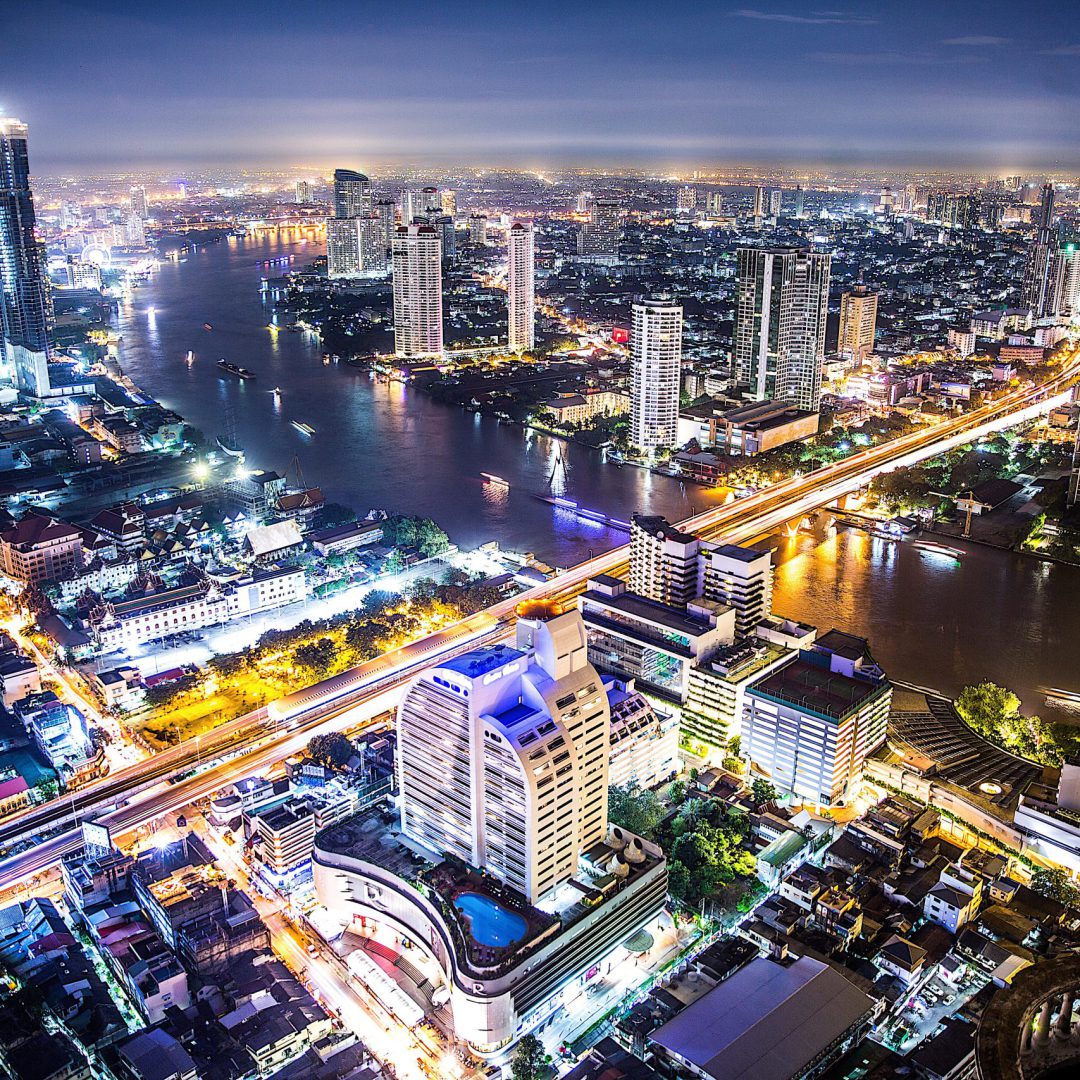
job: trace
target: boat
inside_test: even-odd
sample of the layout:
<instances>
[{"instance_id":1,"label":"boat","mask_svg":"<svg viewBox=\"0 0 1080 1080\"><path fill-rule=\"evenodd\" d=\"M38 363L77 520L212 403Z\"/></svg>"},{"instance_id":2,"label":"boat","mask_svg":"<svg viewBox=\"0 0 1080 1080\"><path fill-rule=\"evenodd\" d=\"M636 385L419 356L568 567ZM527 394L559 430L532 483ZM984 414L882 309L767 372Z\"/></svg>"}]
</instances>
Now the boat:
<instances>
[{"instance_id":1,"label":"boat","mask_svg":"<svg viewBox=\"0 0 1080 1080\"><path fill-rule=\"evenodd\" d=\"M306 436L311 436L315 433L315 429L311 425L299 421L293 420L291 422L293 427Z\"/></svg>"},{"instance_id":2,"label":"boat","mask_svg":"<svg viewBox=\"0 0 1080 1080\"><path fill-rule=\"evenodd\" d=\"M582 507L574 500L559 496L547 495L533 492L534 497L559 509L568 512L579 519L599 525L629 533L631 529L631 522L610 516L598 511Z\"/></svg>"},{"instance_id":3,"label":"boat","mask_svg":"<svg viewBox=\"0 0 1080 1080\"><path fill-rule=\"evenodd\" d=\"M959 562L965 554L963 550L957 548L922 540L917 540L913 543L915 548L927 554L931 554L954 559Z\"/></svg>"},{"instance_id":4,"label":"boat","mask_svg":"<svg viewBox=\"0 0 1080 1080\"><path fill-rule=\"evenodd\" d=\"M222 358L217 361L217 365L219 369L234 375L243 380L252 380L256 378L255 373L238 365L232 363Z\"/></svg>"},{"instance_id":5,"label":"boat","mask_svg":"<svg viewBox=\"0 0 1080 1080\"><path fill-rule=\"evenodd\" d=\"M208 323L204 323L203 325L203 329L207 331L211 331L213 330L213 326L212 325Z\"/></svg>"},{"instance_id":6,"label":"boat","mask_svg":"<svg viewBox=\"0 0 1080 1080\"><path fill-rule=\"evenodd\" d=\"M186 357L186 363L190 366L193 361L193 350L188 350Z\"/></svg>"},{"instance_id":7,"label":"boat","mask_svg":"<svg viewBox=\"0 0 1080 1080\"><path fill-rule=\"evenodd\" d=\"M229 456L237 458L244 458L244 452L235 441L225 436L217 436L216 443L223 453Z\"/></svg>"},{"instance_id":8,"label":"boat","mask_svg":"<svg viewBox=\"0 0 1080 1080\"><path fill-rule=\"evenodd\" d=\"M486 472L481 472L480 475L484 482L493 486L509 489L510 483L498 475Z\"/></svg>"},{"instance_id":9,"label":"boat","mask_svg":"<svg viewBox=\"0 0 1080 1080\"><path fill-rule=\"evenodd\" d=\"M276 397L280 397L282 393L280 386L276 386L269 392Z\"/></svg>"}]
</instances>

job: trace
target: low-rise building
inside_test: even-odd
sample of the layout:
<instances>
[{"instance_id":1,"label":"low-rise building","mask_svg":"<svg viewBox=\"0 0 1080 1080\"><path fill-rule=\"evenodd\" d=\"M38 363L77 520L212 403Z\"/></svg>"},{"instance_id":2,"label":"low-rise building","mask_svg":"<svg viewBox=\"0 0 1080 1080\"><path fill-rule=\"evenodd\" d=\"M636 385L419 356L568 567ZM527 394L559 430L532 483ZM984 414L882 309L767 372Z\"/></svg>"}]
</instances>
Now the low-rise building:
<instances>
[{"instance_id":1,"label":"low-rise building","mask_svg":"<svg viewBox=\"0 0 1080 1080\"><path fill-rule=\"evenodd\" d=\"M58 580L72 575L83 566L83 534L77 527L39 513L33 512L25 515L19 522L0 533L0 554L4 574L26 585L37 585Z\"/></svg>"},{"instance_id":2,"label":"low-rise building","mask_svg":"<svg viewBox=\"0 0 1080 1080\"><path fill-rule=\"evenodd\" d=\"M742 457L750 457L793 441L817 435L819 420L818 413L801 409L787 401L763 401L732 408L727 402L708 402L688 407L680 412L678 426L678 444L684 445L692 440L703 446L715 448L717 453Z\"/></svg>"}]
</instances>

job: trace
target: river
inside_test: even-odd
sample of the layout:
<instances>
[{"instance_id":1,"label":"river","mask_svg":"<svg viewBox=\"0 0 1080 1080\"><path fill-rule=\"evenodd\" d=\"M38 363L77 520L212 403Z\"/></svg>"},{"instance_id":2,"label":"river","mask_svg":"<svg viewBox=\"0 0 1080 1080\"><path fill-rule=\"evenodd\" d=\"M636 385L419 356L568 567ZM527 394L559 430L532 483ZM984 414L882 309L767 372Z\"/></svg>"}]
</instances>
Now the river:
<instances>
[{"instance_id":1,"label":"river","mask_svg":"<svg viewBox=\"0 0 1080 1080\"><path fill-rule=\"evenodd\" d=\"M267 233L198 247L180 261L167 261L118 311L122 367L139 385L210 436L229 432L245 448L250 465L302 474L305 482L362 511L375 507L431 516L465 547L493 539L561 567L626 541L624 533L580 520L532 497L549 490L621 519L638 510L680 519L716 501L705 489L631 467L615 468L594 451L440 404L400 384L380 382L344 364L324 365L318 339L311 334L267 331L269 314L260 302L260 279L283 271L264 262L293 256L295 266L321 252L295 232ZM949 692L986 677L1013 686L1028 708L1051 714L1041 701L1040 686L1080 690L1080 569L970 545L961 564L843 530L824 544L807 537L774 542L777 568L773 609L825 629L833 626L868 637L877 658L893 676ZM251 369L258 379L247 382L220 376L214 362L221 356ZM481 482L482 470L508 480L509 490ZM316 433L308 438L292 426L294 420L313 425Z\"/></svg>"}]
</instances>

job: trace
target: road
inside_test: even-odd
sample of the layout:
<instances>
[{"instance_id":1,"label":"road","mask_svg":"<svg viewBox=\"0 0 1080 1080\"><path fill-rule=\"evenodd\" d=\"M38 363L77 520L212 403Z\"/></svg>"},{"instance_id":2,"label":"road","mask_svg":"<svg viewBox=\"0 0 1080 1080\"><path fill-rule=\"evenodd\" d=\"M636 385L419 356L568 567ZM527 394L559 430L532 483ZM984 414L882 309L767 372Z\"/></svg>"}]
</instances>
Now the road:
<instances>
[{"instance_id":1,"label":"road","mask_svg":"<svg viewBox=\"0 0 1080 1080\"><path fill-rule=\"evenodd\" d=\"M595 574L625 572L630 548L625 545L584 562L518 596L362 666L224 724L210 734L166 750L76 793L13 817L0 826L0 844L62 824L76 812L96 811L125 798L131 802L101 817L118 832L126 831L300 750L314 734L355 724L378 702L375 714L395 706L398 690L418 669L484 643L509 638L519 604L533 600L571 601ZM880 473L917 463L993 432L1024 421L1067 401L1080 371L1079 348L1063 357L1060 372L1040 387L1019 389L965 414L858 453L805 476L787 479L742 499L709 510L679 523L679 527L714 541L746 542L862 487ZM0 861L0 889L52 865L80 842L74 829ZM138 789L227 754L232 756L161 791L156 788L138 795Z\"/></svg>"}]
</instances>

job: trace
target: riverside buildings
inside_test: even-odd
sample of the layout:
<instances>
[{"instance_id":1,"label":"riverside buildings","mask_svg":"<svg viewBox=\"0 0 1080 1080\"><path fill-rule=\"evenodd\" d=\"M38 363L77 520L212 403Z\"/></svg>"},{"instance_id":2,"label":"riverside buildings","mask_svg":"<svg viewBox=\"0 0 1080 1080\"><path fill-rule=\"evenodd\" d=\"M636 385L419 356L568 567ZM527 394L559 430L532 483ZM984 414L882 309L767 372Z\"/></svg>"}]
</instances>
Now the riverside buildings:
<instances>
[{"instance_id":1,"label":"riverside buildings","mask_svg":"<svg viewBox=\"0 0 1080 1080\"><path fill-rule=\"evenodd\" d=\"M650 453L661 447L674 446L677 440L682 356L682 307L667 300L650 300L633 304L631 339L631 409L630 442L644 452Z\"/></svg>"},{"instance_id":2,"label":"riverside buildings","mask_svg":"<svg viewBox=\"0 0 1080 1080\"><path fill-rule=\"evenodd\" d=\"M18 389L39 398L50 392L49 362L51 355L50 335L53 313L45 267L44 249L36 234L36 216L29 178L28 127L14 117L0 117L0 331L6 360Z\"/></svg>"},{"instance_id":3,"label":"riverside buildings","mask_svg":"<svg viewBox=\"0 0 1080 1080\"><path fill-rule=\"evenodd\" d=\"M381 218L375 214L371 182L367 176L353 170L339 169L335 171L333 191L334 215L327 219L327 275L331 278L351 278L381 275L386 272L386 256L385 233ZM310 199L310 187L307 193Z\"/></svg>"},{"instance_id":4,"label":"riverside buildings","mask_svg":"<svg viewBox=\"0 0 1080 1080\"><path fill-rule=\"evenodd\" d=\"M553 994L587 973L663 910L667 865L659 848L606 823L612 712L605 684L588 660L585 628L580 615L539 604L520 612L515 646L486 646L422 672L406 692L398 714L400 840L374 835L374 820L350 819L318 835L312 860L319 901L345 919L363 915L369 932L384 941L406 936L448 985L456 1035L481 1053L494 1052L540 1021ZM413 884L420 855L420 885Z\"/></svg>"},{"instance_id":5,"label":"riverside buildings","mask_svg":"<svg viewBox=\"0 0 1080 1080\"><path fill-rule=\"evenodd\" d=\"M794 248L740 247L737 252L737 290L734 330L734 366L737 379L757 399L789 401L801 409L818 412L820 404L831 255Z\"/></svg>"},{"instance_id":6,"label":"riverside buildings","mask_svg":"<svg viewBox=\"0 0 1080 1080\"><path fill-rule=\"evenodd\" d=\"M393 298L395 354L400 357L440 356L443 351L442 274L441 232L436 226L424 224L397 227L393 243Z\"/></svg>"},{"instance_id":7,"label":"riverside buildings","mask_svg":"<svg viewBox=\"0 0 1080 1080\"><path fill-rule=\"evenodd\" d=\"M535 340L534 263L534 241L532 224L516 221L510 228L508 236L508 319L509 325L508 342L511 349L527 351L534 347Z\"/></svg>"}]
</instances>

